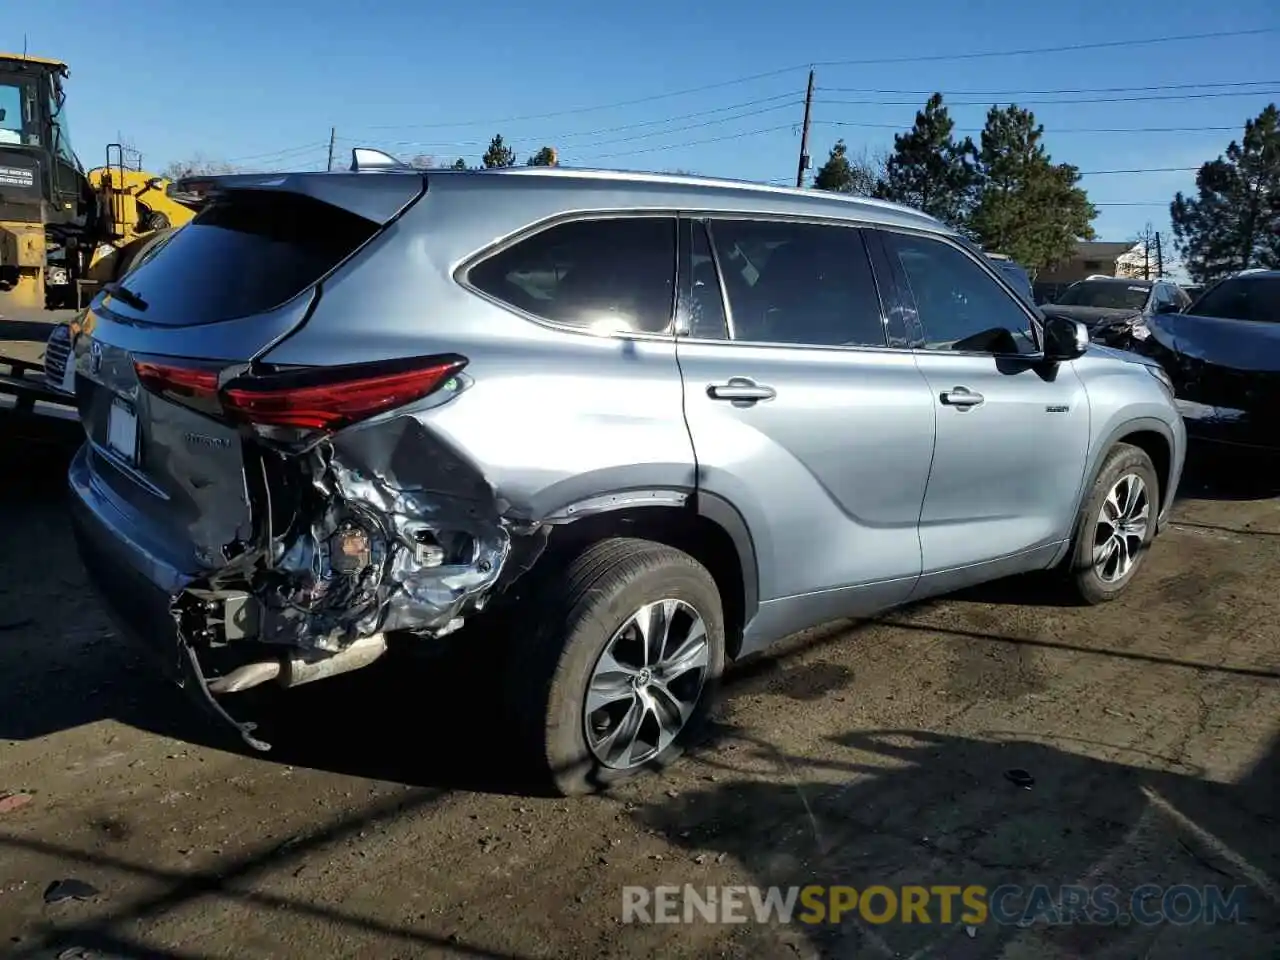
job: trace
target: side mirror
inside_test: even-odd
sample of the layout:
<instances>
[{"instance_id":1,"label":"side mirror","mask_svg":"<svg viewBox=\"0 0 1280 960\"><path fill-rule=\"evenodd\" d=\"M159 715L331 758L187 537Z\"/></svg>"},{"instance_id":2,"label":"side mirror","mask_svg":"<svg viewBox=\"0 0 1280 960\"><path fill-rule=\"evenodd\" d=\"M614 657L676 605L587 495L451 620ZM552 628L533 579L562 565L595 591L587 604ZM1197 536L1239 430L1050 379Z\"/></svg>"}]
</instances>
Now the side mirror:
<instances>
[{"instance_id":1,"label":"side mirror","mask_svg":"<svg viewBox=\"0 0 1280 960\"><path fill-rule=\"evenodd\" d=\"M1088 328L1081 322L1058 316L1047 316L1044 325L1044 336L1045 342L1044 355L1046 359L1057 361L1066 361L1073 360L1084 354L1089 344Z\"/></svg>"}]
</instances>

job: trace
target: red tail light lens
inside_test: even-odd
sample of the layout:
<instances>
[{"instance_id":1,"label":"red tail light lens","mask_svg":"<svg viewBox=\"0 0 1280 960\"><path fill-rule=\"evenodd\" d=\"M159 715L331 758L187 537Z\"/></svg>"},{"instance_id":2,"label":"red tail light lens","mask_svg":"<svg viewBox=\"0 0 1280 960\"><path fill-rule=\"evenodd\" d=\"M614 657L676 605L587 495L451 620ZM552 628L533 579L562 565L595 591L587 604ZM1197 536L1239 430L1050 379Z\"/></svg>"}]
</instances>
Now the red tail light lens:
<instances>
[{"instance_id":1,"label":"red tail light lens","mask_svg":"<svg viewBox=\"0 0 1280 960\"><path fill-rule=\"evenodd\" d=\"M165 398L215 416L221 412L218 397L218 371L207 366L193 366L188 362L148 360L135 360L135 369L138 379L146 389Z\"/></svg>"},{"instance_id":2,"label":"red tail light lens","mask_svg":"<svg viewBox=\"0 0 1280 960\"><path fill-rule=\"evenodd\" d=\"M465 358L450 356L371 364L362 364L237 379L227 385L223 393L223 406L230 418L249 423L312 430L335 430L390 409L394 409L429 395L465 366Z\"/></svg>"},{"instance_id":3,"label":"red tail light lens","mask_svg":"<svg viewBox=\"0 0 1280 960\"><path fill-rule=\"evenodd\" d=\"M235 378L219 389L217 371L173 361L150 359L135 361L138 378L148 390L207 413L219 414L232 421L261 426L287 427L316 431L333 431L430 395L466 365L465 357L449 355L362 364L270 372Z\"/></svg>"}]
</instances>

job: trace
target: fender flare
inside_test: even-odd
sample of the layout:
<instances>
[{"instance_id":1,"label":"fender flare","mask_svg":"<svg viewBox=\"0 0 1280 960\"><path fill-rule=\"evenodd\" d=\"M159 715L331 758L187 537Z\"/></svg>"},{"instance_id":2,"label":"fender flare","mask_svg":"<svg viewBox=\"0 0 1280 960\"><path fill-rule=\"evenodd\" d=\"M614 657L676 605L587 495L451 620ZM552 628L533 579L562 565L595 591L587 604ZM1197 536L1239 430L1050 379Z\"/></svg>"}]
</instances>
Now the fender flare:
<instances>
[{"instance_id":1,"label":"fender flare","mask_svg":"<svg viewBox=\"0 0 1280 960\"><path fill-rule=\"evenodd\" d=\"M662 507L693 510L697 515L717 526L727 534L736 552L742 582L743 614L743 629L753 620L759 608L759 570L754 539L742 514L727 500L720 496L701 490L666 488L633 489L595 495L584 500L563 505L552 513L539 518L540 522L556 525L570 523L579 519L646 507Z\"/></svg>"},{"instance_id":2,"label":"fender flare","mask_svg":"<svg viewBox=\"0 0 1280 960\"><path fill-rule=\"evenodd\" d=\"M1080 524L1080 515L1098 477L1108 454L1125 436L1138 432L1151 432L1159 434L1170 449L1170 474L1176 465L1173 461L1176 450L1171 428L1159 418L1145 416L1122 422L1110 431L1093 451L1077 498L1074 522L1068 538L1050 566L1055 566L1070 556L1075 547ZM1157 525L1173 501L1164 499L1171 491L1161 490L1162 503L1157 515Z\"/></svg>"}]
</instances>

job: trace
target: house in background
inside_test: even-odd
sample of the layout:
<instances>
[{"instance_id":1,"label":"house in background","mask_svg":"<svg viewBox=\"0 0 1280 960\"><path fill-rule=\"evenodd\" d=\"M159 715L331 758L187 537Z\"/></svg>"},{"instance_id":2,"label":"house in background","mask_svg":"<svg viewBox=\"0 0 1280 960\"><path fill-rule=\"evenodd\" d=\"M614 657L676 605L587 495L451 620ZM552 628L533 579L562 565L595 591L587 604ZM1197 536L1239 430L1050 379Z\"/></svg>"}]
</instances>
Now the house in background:
<instances>
[{"instance_id":1,"label":"house in background","mask_svg":"<svg viewBox=\"0 0 1280 960\"><path fill-rule=\"evenodd\" d=\"M1074 252L1070 258L1051 268L1039 271L1035 277L1034 287L1036 303L1052 302L1072 283L1094 276L1142 278L1146 269L1143 244L1130 242L1078 241ZM1155 278L1157 266L1153 255L1150 263L1151 277Z\"/></svg>"},{"instance_id":2,"label":"house in background","mask_svg":"<svg viewBox=\"0 0 1280 960\"><path fill-rule=\"evenodd\" d=\"M1079 241L1072 256L1053 267L1040 271L1035 278L1038 283L1055 284L1070 284L1092 275L1127 276L1135 263L1133 256L1137 256L1137 266L1141 268L1142 245L1130 242Z\"/></svg>"}]
</instances>

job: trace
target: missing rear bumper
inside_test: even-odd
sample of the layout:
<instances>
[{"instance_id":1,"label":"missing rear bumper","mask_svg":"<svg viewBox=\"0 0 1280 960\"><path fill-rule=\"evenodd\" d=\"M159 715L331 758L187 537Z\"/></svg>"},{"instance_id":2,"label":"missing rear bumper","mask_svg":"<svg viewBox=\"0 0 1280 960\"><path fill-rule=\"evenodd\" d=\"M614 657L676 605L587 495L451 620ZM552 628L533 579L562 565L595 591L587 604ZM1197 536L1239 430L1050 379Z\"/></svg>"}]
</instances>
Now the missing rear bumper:
<instances>
[{"instance_id":1,"label":"missing rear bumper","mask_svg":"<svg viewBox=\"0 0 1280 960\"><path fill-rule=\"evenodd\" d=\"M170 608L180 643L204 695L254 749L267 749L249 725L231 718L219 699L267 682L293 686L367 666L385 653L388 634L407 634L429 642L453 632L534 563L544 547L548 528L504 518L498 497L476 468L434 438L414 417L403 417L385 423L357 428L297 452L246 439L246 483L254 533L251 543L226 544L227 564L190 583L172 597Z\"/></svg>"}]
</instances>

